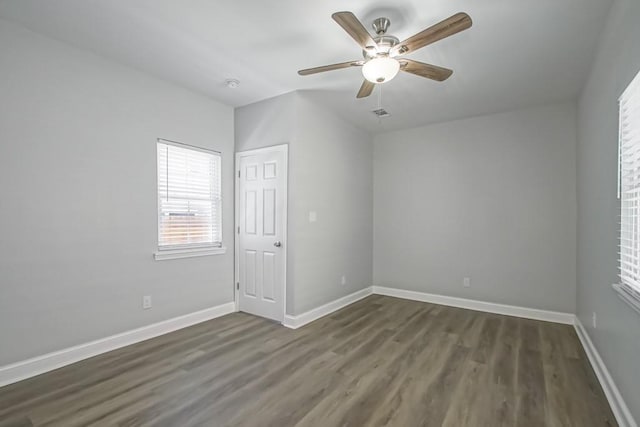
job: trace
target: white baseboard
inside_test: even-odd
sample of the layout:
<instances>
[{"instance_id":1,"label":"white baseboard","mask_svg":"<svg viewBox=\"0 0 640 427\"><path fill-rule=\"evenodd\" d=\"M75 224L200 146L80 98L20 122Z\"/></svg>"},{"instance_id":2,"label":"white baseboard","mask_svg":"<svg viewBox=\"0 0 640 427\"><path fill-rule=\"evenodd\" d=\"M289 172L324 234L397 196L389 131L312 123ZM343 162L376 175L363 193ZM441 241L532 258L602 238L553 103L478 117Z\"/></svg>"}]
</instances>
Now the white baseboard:
<instances>
[{"instance_id":1,"label":"white baseboard","mask_svg":"<svg viewBox=\"0 0 640 427\"><path fill-rule=\"evenodd\" d=\"M574 324L575 315L568 313L551 311L507 305L447 296L378 286L373 286L373 293L383 295L412 300L437 304L461 308L498 314L565 324Z\"/></svg>"},{"instance_id":2,"label":"white baseboard","mask_svg":"<svg viewBox=\"0 0 640 427\"><path fill-rule=\"evenodd\" d=\"M632 415L601 357L580 320L576 316L575 323L575 328L578 336L607 398L615 417L620 427L638 427Z\"/></svg>"},{"instance_id":3,"label":"white baseboard","mask_svg":"<svg viewBox=\"0 0 640 427\"><path fill-rule=\"evenodd\" d=\"M372 288L368 287L328 303L304 313L296 316L286 315L282 325L292 329L296 329L334 312L366 297L372 294Z\"/></svg>"},{"instance_id":4,"label":"white baseboard","mask_svg":"<svg viewBox=\"0 0 640 427\"><path fill-rule=\"evenodd\" d=\"M199 323L231 313L236 311L234 302L228 303L170 319L86 343L22 361L0 367L0 387L28 378L113 350L152 338Z\"/></svg>"}]
</instances>

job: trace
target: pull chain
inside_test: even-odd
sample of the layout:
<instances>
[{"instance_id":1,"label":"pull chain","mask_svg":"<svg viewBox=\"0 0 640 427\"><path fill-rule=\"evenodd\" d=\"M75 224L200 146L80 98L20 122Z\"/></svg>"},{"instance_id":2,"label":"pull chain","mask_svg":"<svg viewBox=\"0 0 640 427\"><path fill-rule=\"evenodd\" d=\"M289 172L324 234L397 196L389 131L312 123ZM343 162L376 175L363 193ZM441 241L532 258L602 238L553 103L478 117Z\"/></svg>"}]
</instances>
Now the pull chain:
<instances>
[{"instance_id":1,"label":"pull chain","mask_svg":"<svg viewBox=\"0 0 640 427\"><path fill-rule=\"evenodd\" d=\"M382 109L382 85L380 84L378 84L378 110ZM382 122L381 117L381 116L378 116L378 122L380 126Z\"/></svg>"}]
</instances>

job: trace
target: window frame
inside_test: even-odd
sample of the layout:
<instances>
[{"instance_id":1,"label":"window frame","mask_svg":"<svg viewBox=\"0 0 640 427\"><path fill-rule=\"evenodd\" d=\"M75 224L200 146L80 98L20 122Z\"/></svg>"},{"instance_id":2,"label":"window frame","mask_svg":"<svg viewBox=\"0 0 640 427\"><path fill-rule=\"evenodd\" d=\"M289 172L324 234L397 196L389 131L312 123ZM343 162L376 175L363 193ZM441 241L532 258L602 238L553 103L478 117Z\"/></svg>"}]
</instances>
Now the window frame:
<instances>
[{"instance_id":1,"label":"window frame","mask_svg":"<svg viewBox=\"0 0 640 427\"><path fill-rule=\"evenodd\" d=\"M629 214L628 209L624 205L624 195L626 188L623 181L626 170L624 166L623 146L626 134L623 110L625 103L632 99L638 103L636 107L640 113L640 72L638 72L622 93L618 100L618 161L617 184L617 197L619 201L620 219L618 234L618 259L619 281L612 286L622 300L635 310L640 313L640 285L634 281L634 277L623 274L624 266L623 257L630 257L623 247L623 240L629 240L623 235L631 228L636 228L637 224L629 224L633 219L625 220ZM640 133L637 133L637 141L633 138L629 156L637 155L640 151ZM636 181L630 190L640 190L640 180ZM640 270L640 260L636 260L632 268L636 270ZM640 132L640 118L636 127L632 128L631 132ZM636 239L640 241L640 233ZM623 279L629 276L628 280ZM636 242L632 240L634 246Z\"/></svg>"},{"instance_id":2,"label":"window frame","mask_svg":"<svg viewBox=\"0 0 640 427\"><path fill-rule=\"evenodd\" d=\"M223 242L223 225L224 221L223 214L223 188L222 181L223 157L222 152L215 150L196 146L162 138L157 138L155 144L155 156L156 172L155 189L157 201L156 211L156 242L157 252L154 253L154 259L160 260L184 258L211 255L217 255L226 253L226 248ZM158 165L158 148L159 144L170 145L189 150L202 152L207 154L211 154L219 157L219 210L218 214L219 218L219 242L213 242L185 244L160 245L161 237L161 199L158 191L160 171Z\"/></svg>"}]
</instances>

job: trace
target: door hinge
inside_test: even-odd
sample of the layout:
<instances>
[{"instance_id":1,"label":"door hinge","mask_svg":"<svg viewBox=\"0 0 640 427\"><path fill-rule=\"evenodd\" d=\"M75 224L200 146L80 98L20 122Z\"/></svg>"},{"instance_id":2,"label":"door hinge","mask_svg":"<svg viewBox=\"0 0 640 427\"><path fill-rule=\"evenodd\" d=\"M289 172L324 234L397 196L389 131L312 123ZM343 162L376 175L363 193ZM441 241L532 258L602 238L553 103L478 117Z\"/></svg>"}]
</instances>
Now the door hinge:
<instances>
[{"instance_id":1,"label":"door hinge","mask_svg":"<svg viewBox=\"0 0 640 427\"><path fill-rule=\"evenodd\" d=\"M240 234L240 228L238 225L237 229L237 233Z\"/></svg>"},{"instance_id":2,"label":"door hinge","mask_svg":"<svg viewBox=\"0 0 640 427\"><path fill-rule=\"evenodd\" d=\"M239 282L237 282L236 285L236 289L239 290Z\"/></svg>"},{"instance_id":3,"label":"door hinge","mask_svg":"<svg viewBox=\"0 0 640 427\"><path fill-rule=\"evenodd\" d=\"M240 172L238 169L238 178L240 178Z\"/></svg>"}]
</instances>

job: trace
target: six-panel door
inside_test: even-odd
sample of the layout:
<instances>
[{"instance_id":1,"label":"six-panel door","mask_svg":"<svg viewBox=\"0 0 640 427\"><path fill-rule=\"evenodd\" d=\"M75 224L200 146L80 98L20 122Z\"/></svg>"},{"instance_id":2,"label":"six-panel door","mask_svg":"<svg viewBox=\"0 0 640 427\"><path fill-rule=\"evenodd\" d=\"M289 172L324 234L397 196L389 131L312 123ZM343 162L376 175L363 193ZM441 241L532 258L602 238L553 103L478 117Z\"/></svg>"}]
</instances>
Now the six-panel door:
<instances>
[{"instance_id":1,"label":"six-panel door","mask_svg":"<svg viewBox=\"0 0 640 427\"><path fill-rule=\"evenodd\" d=\"M239 310L245 312L276 320L282 321L284 313L285 249L284 245L286 186L286 151L275 147L271 150L261 150L239 154L239 189L238 193L239 221L239 247L238 256L239 278Z\"/></svg>"}]
</instances>

